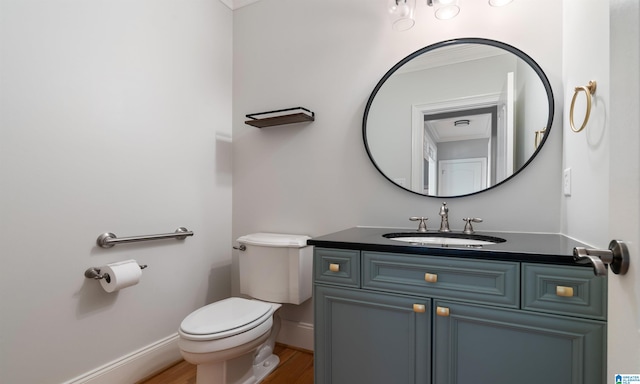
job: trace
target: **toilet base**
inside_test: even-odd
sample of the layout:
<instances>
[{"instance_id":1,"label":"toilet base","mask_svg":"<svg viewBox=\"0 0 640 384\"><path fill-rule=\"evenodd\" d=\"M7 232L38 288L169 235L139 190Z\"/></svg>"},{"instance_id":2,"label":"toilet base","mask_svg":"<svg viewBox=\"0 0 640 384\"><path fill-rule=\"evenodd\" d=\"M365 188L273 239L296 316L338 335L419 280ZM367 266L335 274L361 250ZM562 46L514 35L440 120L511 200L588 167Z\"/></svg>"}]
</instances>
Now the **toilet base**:
<instances>
[{"instance_id":1,"label":"toilet base","mask_svg":"<svg viewBox=\"0 0 640 384\"><path fill-rule=\"evenodd\" d=\"M281 319L277 310L273 318L273 325L270 332L266 333L257 339L247 344L217 353L218 358L212 361L210 354L206 358L181 350L183 357L188 361L197 365L196 384L258 384L270 374L278 365L280 361L279 357L273 353L275 344L275 340L281 326Z\"/></svg>"},{"instance_id":2,"label":"toilet base","mask_svg":"<svg viewBox=\"0 0 640 384\"><path fill-rule=\"evenodd\" d=\"M251 384L255 383L259 383L275 369L278 365L280 361L278 355L272 355L268 357L261 363L253 366L254 376L256 380L255 382L251 382Z\"/></svg>"},{"instance_id":3,"label":"toilet base","mask_svg":"<svg viewBox=\"0 0 640 384\"><path fill-rule=\"evenodd\" d=\"M196 384L258 384L279 365L280 358L274 354L275 340L281 326L281 321L278 309L282 306L278 304L273 304L275 311L271 320L264 323L269 330L253 340L232 348L215 350L213 347L209 353L208 351L211 345L192 340L180 339L179 343L181 355L189 363L197 365L196 378Z\"/></svg>"},{"instance_id":4,"label":"toilet base","mask_svg":"<svg viewBox=\"0 0 640 384\"><path fill-rule=\"evenodd\" d=\"M262 363L254 365L249 365L250 369L247 371L247 364L253 361L253 354L247 354L232 360L211 364L201 364L197 366L196 384L257 384L263 381L279 364L279 359L277 355L272 355L266 358Z\"/></svg>"}]
</instances>

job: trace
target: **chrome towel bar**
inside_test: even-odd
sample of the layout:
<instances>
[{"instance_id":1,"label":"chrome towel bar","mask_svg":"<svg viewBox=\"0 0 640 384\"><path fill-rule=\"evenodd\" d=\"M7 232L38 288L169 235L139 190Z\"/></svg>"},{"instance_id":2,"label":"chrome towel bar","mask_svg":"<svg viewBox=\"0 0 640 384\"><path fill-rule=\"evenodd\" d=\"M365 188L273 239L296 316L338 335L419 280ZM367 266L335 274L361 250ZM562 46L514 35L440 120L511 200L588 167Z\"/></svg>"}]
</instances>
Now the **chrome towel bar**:
<instances>
[{"instance_id":1,"label":"chrome towel bar","mask_svg":"<svg viewBox=\"0 0 640 384\"><path fill-rule=\"evenodd\" d=\"M174 238L178 240L183 240L189 236L193 236L194 233L183 227L180 227L173 233L139 236L135 236L118 238L114 233L102 233L97 239L97 245L103 248L110 248L117 244L153 240Z\"/></svg>"}]
</instances>

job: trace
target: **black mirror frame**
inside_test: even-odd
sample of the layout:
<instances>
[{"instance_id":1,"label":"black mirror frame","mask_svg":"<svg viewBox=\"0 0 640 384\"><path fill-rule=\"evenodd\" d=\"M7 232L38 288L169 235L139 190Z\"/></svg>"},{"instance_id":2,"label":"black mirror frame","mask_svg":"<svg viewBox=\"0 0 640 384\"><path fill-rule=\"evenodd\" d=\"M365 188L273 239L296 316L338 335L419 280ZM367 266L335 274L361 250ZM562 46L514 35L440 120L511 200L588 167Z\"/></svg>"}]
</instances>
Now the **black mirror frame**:
<instances>
[{"instance_id":1,"label":"black mirror frame","mask_svg":"<svg viewBox=\"0 0 640 384\"><path fill-rule=\"evenodd\" d=\"M528 166L538 154L544 145L548 137L551 130L554 117L554 98L552 89L549 81L546 75L539 65L527 54L515 47L505 43L489 39L481 38L459 38L435 43L420 49L412 53L393 66L381 79L376 85L371 94L367 102L364 112L362 126L363 141L367 155L377 170L389 181L394 185L409 192L422 196L436 198L455 198L475 195L495 188L512 179ZM545 134L536 149L527 161L520 168L507 178L496 184L482 190L467 194L462 195L444 196L428 195L414 191L399 185L389 178L380 168L371 154L366 135L367 120L372 103L378 92L388 78L395 73L398 69L411 60L427 52L440 48L457 44L481 44L488 45L503 49L517 56L528 64L540 78L547 94L548 106L548 116Z\"/></svg>"}]
</instances>

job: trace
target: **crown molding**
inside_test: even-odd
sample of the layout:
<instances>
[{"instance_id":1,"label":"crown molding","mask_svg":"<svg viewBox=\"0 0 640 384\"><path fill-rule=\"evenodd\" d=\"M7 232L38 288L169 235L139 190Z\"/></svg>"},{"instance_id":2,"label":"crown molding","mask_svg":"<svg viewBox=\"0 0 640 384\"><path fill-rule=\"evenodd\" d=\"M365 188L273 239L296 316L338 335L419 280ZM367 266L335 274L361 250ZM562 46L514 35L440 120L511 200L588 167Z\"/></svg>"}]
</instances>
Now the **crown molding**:
<instances>
[{"instance_id":1,"label":"crown molding","mask_svg":"<svg viewBox=\"0 0 640 384\"><path fill-rule=\"evenodd\" d=\"M229 9L234 10L250 5L260 0L220 0L223 4L227 6Z\"/></svg>"}]
</instances>

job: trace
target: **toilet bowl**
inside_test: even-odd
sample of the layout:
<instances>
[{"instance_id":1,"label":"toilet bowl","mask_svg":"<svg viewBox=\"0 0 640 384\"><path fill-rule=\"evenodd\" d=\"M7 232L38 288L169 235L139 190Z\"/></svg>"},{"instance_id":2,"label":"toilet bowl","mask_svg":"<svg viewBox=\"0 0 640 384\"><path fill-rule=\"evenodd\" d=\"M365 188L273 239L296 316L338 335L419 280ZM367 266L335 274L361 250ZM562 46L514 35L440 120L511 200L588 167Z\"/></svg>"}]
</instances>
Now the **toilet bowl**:
<instances>
[{"instance_id":1,"label":"toilet bowl","mask_svg":"<svg viewBox=\"0 0 640 384\"><path fill-rule=\"evenodd\" d=\"M237 240L243 245L240 252L240 292L256 298L231 297L197 309L186 317L180 325L178 346L183 357L187 362L197 365L196 384L258 384L279 364L279 358L273 352L276 338L280 328L280 319L277 311L283 303L299 304L311 297L311 279L312 247L306 245L307 236L259 233L243 236Z\"/></svg>"},{"instance_id":2,"label":"toilet bowl","mask_svg":"<svg viewBox=\"0 0 640 384\"><path fill-rule=\"evenodd\" d=\"M278 357L272 353L278 328L274 326L274 314L282 305L234 297L210 304L195 311L184 319L179 329L180 336L178 344L184 360L197 365L197 383L209 383L213 384L224 383L257 383L276 367L279 361ZM279 317L276 317L275 323L279 323Z\"/></svg>"}]
</instances>

